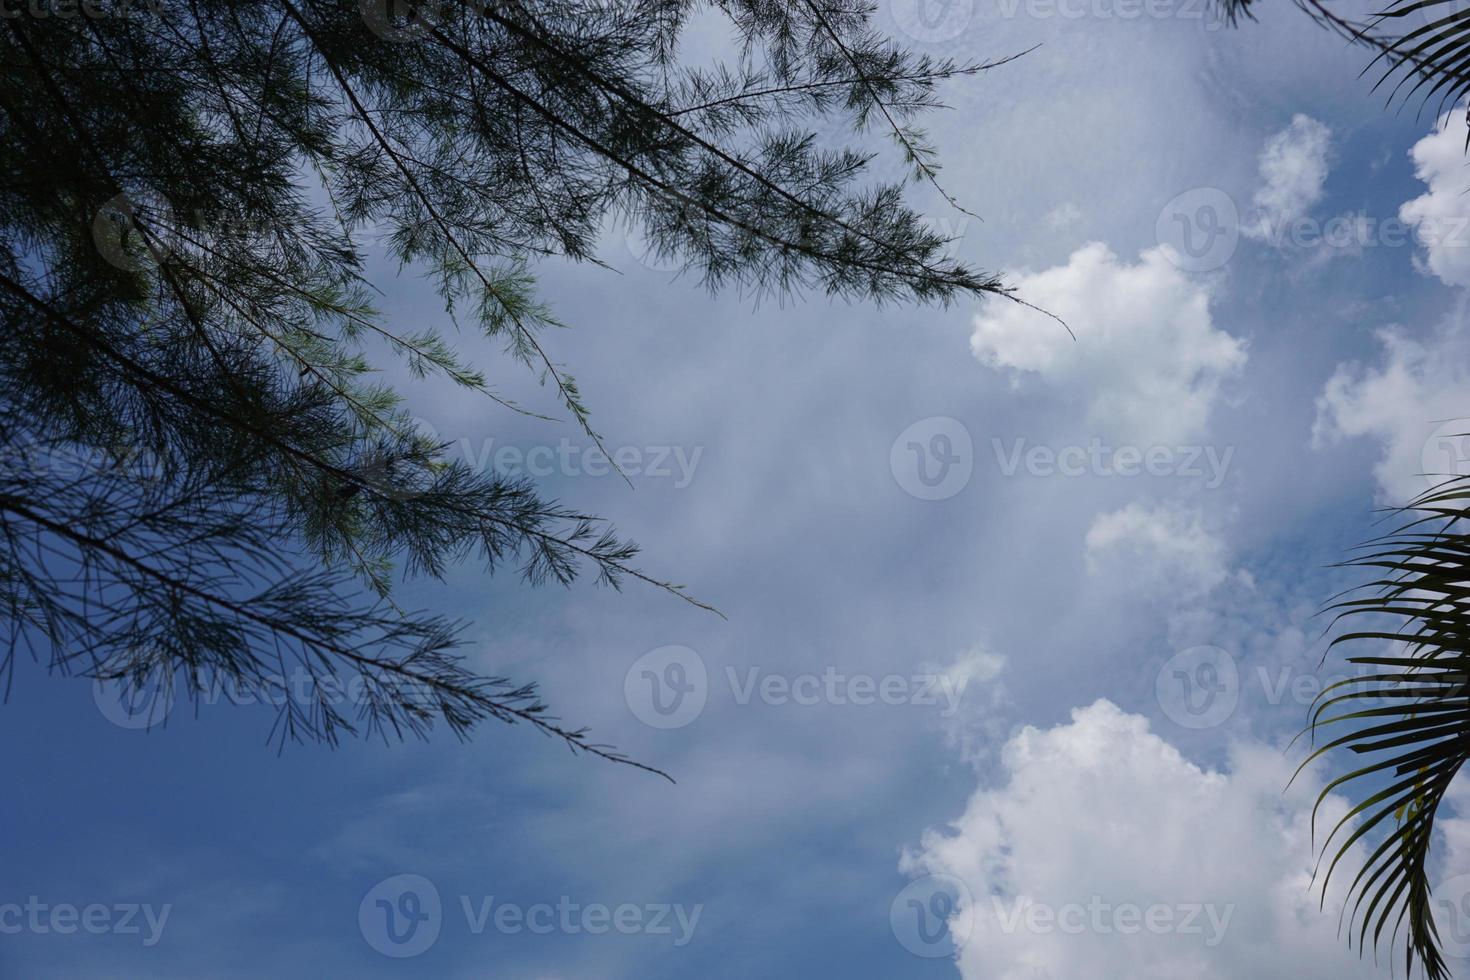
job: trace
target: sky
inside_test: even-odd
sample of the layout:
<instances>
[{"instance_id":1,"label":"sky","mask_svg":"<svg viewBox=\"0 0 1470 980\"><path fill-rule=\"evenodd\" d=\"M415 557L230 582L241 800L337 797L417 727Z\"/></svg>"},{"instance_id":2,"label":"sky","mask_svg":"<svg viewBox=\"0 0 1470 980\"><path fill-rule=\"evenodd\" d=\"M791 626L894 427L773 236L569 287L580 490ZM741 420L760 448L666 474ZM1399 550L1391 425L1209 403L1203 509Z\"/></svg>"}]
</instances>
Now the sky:
<instances>
[{"instance_id":1,"label":"sky","mask_svg":"<svg viewBox=\"0 0 1470 980\"><path fill-rule=\"evenodd\" d=\"M1316 692L1350 668L1323 655L1321 602L1350 581L1329 565L1379 528L1380 513L1470 458L1454 420L1470 414L1470 211L1463 116L1389 105L1361 72L1367 59L1284 3L1231 30L1200 0L879 0L877 27L933 54L986 60L1041 46L1003 68L950 84L929 128L944 161L941 181L979 220L916 185L913 199L976 266L1003 271L1020 296L1068 324L996 298L931 309L711 294L644 253L636 230L609 228L602 256L614 269L544 265L543 292L570 327L546 342L577 377L596 425L634 485L611 474L573 424L513 416L473 395L399 377L420 420L479 466L528 470L566 504L605 516L644 547L641 566L720 608L723 619L648 587L535 589L472 565L402 587L400 602L466 618L469 660L486 672L538 683L557 714L677 781L579 756L523 727L486 726L470 741L273 748L270 705L165 703L163 724L147 727L109 692L21 663L0 722L11 760L0 808L0 977L49 977L848 978L1330 978L1391 975L1339 937L1340 886L1315 891L1311 804L1332 769L1311 767L1284 792L1304 753L1291 743ZM1452 965L1470 969L1470 792L1457 788L1440 821L1435 890ZM488 342L464 335L460 348L521 402L554 412L555 401ZM440 316L429 284L379 262L387 312L407 323Z\"/></svg>"}]
</instances>

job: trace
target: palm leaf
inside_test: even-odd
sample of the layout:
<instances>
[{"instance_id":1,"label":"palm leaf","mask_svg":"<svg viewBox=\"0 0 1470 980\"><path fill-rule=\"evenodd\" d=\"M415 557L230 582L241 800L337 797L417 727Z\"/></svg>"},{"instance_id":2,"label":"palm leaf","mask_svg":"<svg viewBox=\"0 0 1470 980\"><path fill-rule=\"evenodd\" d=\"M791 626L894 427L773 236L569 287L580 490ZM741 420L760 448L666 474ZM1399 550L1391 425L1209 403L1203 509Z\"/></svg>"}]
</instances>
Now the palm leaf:
<instances>
[{"instance_id":1,"label":"palm leaf","mask_svg":"<svg viewBox=\"0 0 1470 980\"><path fill-rule=\"evenodd\" d=\"M1370 68L1382 62L1385 67L1375 88L1393 79L1399 79L1390 92L1390 98L1400 94L1409 99L1419 96L1426 103L1438 100L1437 113L1458 102L1470 92L1470 9L1462 9L1458 0L1394 0L1375 22L1399 29L1397 38L1382 49ZM1421 15L1428 23L1404 32L1401 25L1412 15Z\"/></svg>"},{"instance_id":2,"label":"palm leaf","mask_svg":"<svg viewBox=\"0 0 1470 980\"><path fill-rule=\"evenodd\" d=\"M1323 787L1313 812L1314 838L1320 808L1331 793L1348 786L1363 798L1332 826L1323 844L1319 864L1324 905L1329 884L1349 850L1375 833L1384 835L1351 882L1343 914L1349 925L1349 940L1361 949L1397 946L1403 930L1403 964L1411 977L1417 965L1430 980L1449 977L1434 920L1427 866L1438 805L1470 752L1470 527L1470 477L1459 476L1442 482L1404 508L1405 522L1393 532L1361 547L1343 566L1370 571L1371 579L1328 604L1335 625L1347 629L1331 642L1369 651L1345 658L1366 671L1363 676L1329 685L1317 698L1305 734L1317 743L1319 730L1331 736L1312 751L1302 768L1329 753L1347 749L1362 762Z\"/></svg>"},{"instance_id":3,"label":"palm leaf","mask_svg":"<svg viewBox=\"0 0 1470 980\"><path fill-rule=\"evenodd\" d=\"M1402 95L1405 101L1419 95L1426 103L1438 99L1440 112L1470 93L1470 9L1461 9L1463 0L1391 0L1387 8L1367 21L1344 17L1324 0L1292 0L1293 4L1322 27L1355 44L1375 50L1376 56L1364 70L1365 74L1381 68L1374 90L1393 81L1389 99ZM1215 4L1229 26L1255 19L1254 0L1215 0ZM1419 15L1426 23L1416 27L1412 15Z\"/></svg>"}]
</instances>

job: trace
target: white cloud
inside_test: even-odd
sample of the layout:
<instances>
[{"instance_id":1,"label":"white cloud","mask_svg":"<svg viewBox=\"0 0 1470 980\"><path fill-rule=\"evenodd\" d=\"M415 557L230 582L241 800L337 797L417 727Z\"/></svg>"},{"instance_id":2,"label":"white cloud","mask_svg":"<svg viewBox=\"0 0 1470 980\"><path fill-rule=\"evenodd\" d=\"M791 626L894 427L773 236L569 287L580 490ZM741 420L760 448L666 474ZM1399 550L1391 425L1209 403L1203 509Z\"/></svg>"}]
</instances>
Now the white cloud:
<instances>
[{"instance_id":1,"label":"white cloud","mask_svg":"<svg viewBox=\"0 0 1470 980\"><path fill-rule=\"evenodd\" d=\"M1414 226L1416 238L1426 248L1425 259L1429 271L1448 285L1470 286L1470 218L1470 173L1465 152L1467 128L1462 111L1456 110L1441 118L1436 131L1420 140L1411 150L1417 177L1429 187L1427 193L1402 205L1399 214L1401 220Z\"/></svg>"},{"instance_id":2,"label":"white cloud","mask_svg":"<svg viewBox=\"0 0 1470 980\"><path fill-rule=\"evenodd\" d=\"M1437 853L1431 848L1431 860L1436 862L1441 877L1464 873L1470 866L1470 781L1460 775L1451 784L1435 820L1435 829L1441 836Z\"/></svg>"},{"instance_id":3,"label":"white cloud","mask_svg":"<svg viewBox=\"0 0 1470 980\"><path fill-rule=\"evenodd\" d=\"M1123 263L1106 245L1093 241L1072 254L1067 264L1014 279L1021 297L1063 318L1076 335L1075 342L1059 326L1014 303L991 302L975 317L971 345L974 356L992 368L1035 373L1051 383L1089 398L1088 421L1101 428L1098 434L1148 443L1177 443L1202 434L1222 379L1238 370L1247 359L1243 343L1213 325L1208 287L1173 266L1162 248L1144 250L1136 264Z\"/></svg>"},{"instance_id":4,"label":"white cloud","mask_svg":"<svg viewBox=\"0 0 1470 980\"><path fill-rule=\"evenodd\" d=\"M1048 226L1056 230L1064 229L1074 224L1082 218L1082 212L1078 206L1071 202L1064 202L1048 212L1043 219Z\"/></svg>"},{"instance_id":5,"label":"white cloud","mask_svg":"<svg viewBox=\"0 0 1470 980\"><path fill-rule=\"evenodd\" d=\"M1007 662L1005 656L990 652L983 646L977 645L957 655L949 665L924 664L923 668L938 675L940 692L954 700L956 711L941 711L939 721L947 742L963 762L974 765L988 758L1005 733L1005 716L1010 704L1010 694L1001 678Z\"/></svg>"},{"instance_id":6,"label":"white cloud","mask_svg":"<svg viewBox=\"0 0 1470 980\"><path fill-rule=\"evenodd\" d=\"M1374 470L1383 501L1401 505L1428 488L1434 480L1422 474L1448 474L1464 467L1467 445L1460 435L1470 431L1470 373L1465 370L1467 347L1463 328L1451 326L1425 342L1415 340L1397 328L1377 332L1385 354L1378 367L1351 363L1340 365L1319 396L1311 444L1319 450L1346 437L1371 436L1383 443L1383 453Z\"/></svg>"},{"instance_id":7,"label":"white cloud","mask_svg":"<svg viewBox=\"0 0 1470 980\"><path fill-rule=\"evenodd\" d=\"M1213 980L1286 976L1306 980L1381 975L1349 949L1337 932L1338 882L1335 878L1325 913L1309 884L1315 856L1309 832L1310 810L1318 786L1302 784L1282 795L1294 765L1276 749L1252 743L1233 748L1228 771L1202 770L1149 730L1147 719L1102 701L1072 712L1072 723L1045 730L1027 726L1006 744L1001 759L1005 785L977 790L962 816L944 832L931 831L903 862L905 872L953 875L966 885L950 929L972 922L957 961L964 980L1174 980L1185 977ZM1334 821L1347 810L1341 798L1332 798L1318 820Z\"/></svg>"},{"instance_id":8,"label":"white cloud","mask_svg":"<svg viewBox=\"0 0 1470 980\"><path fill-rule=\"evenodd\" d=\"M960 654L946 667L941 672L956 689L963 690L973 681L985 683L996 679L1005 667L1006 658L998 654L990 653L982 647L976 646Z\"/></svg>"},{"instance_id":9,"label":"white cloud","mask_svg":"<svg viewBox=\"0 0 1470 980\"><path fill-rule=\"evenodd\" d=\"M1296 114L1288 128L1268 139L1260 155L1259 169L1263 184L1254 194L1252 215L1243 223L1242 232L1253 239L1276 238L1295 219L1306 214L1321 198L1323 185L1327 175L1331 133L1327 126L1305 115Z\"/></svg>"},{"instance_id":10,"label":"white cloud","mask_svg":"<svg viewBox=\"0 0 1470 980\"><path fill-rule=\"evenodd\" d=\"M1086 552L1089 571L1122 581L1146 595L1169 591L1184 597L1202 595L1224 582L1230 574L1226 545L1204 526L1200 512L1172 504L1147 505L1136 501L1119 510L1097 516L1086 534Z\"/></svg>"}]
</instances>

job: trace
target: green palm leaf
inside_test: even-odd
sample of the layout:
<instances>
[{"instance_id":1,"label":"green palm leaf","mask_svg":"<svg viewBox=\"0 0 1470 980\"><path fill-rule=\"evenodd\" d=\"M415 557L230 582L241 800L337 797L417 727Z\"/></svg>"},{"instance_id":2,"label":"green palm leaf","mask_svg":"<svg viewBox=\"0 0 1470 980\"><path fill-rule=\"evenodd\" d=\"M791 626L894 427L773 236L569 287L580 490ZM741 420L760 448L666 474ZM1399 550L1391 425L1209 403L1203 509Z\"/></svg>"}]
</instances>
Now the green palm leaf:
<instances>
[{"instance_id":1,"label":"green palm leaf","mask_svg":"<svg viewBox=\"0 0 1470 980\"><path fill-rule=\"evenodd\" d=\"M1370 69L1381 62L1385 67L1377 85L1398 78L1389 98L1401 93L1407 99L1419 96L1426 102L1438 100L1438 112L1458 102L1470 92L1470 9L1463 9L1457 0L1395 0L1378 18L1377 23L1396 29L1397 38L1385 45L1380 45L1380 52ZM1422 26L1404 31L1402 25L1411 24L1415 15L1429 21Z\"/></svg>"},{"instance_id":2,"label":"green palm leaf","mask_svg":"<svg viewBox=\"0 0 1470 980\"><path fill-rule=\"evenodd\" d=\"M1391 0L1387 8L1364 22L1341 14L1326 0L1292 0L1293 4L1322 27L1355 44L1363 45L1377 53L1363 73L1381 70L1374 90L1393 81L1389 101L1401 95L1406 100L1419 96L1427 103L1437 99L1439 112L1470 94L1470 8L1465 8L1462 0ZM1231 27L1255 18L1254 0L1215 0L1216 8Z\"/></svg>"},{"instance_id":3,"label":"green palm leaf","mask_svg":"<svg viewBox=\"0 0 1470 980\"><path fill-rule=\"evenodd\" d=\"M1317 697L1305 735L1324 737L1302 766L1342 749L1361 757L1361 764L1324 786L1313 812L1314 835L1319 809L1330 794L1346 786L1363 798L1333 825L1321 848L1323 903L1333 875L1354 845L1383 836L1352 880L1343 913L1359 949L1397 946L1402 930L1404 963L1411 977L1417 964L1430 980L1449 977L1434 919L1427 865L1439 803L1470 752L1470 527L1470 477L1454 477L1436 486L1405 508L1406 522L1395 531L1366 545L1342 565L1371 571L1372 579L1329 603L1335 625L1347 627L1330 645L1349 644L1364 652L1345 659L1366 670L1365 675L1331 685Z\"/></svg>"}]
</instances>

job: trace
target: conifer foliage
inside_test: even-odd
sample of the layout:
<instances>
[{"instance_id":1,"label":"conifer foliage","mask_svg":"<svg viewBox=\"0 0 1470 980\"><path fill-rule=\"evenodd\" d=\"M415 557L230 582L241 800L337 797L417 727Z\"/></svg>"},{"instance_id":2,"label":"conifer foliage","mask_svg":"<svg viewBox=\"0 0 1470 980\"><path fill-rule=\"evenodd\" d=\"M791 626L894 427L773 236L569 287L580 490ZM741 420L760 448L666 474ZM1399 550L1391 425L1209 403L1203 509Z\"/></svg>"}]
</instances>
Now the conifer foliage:
<instances>
[{"instance_id":1,"label":"conifer foliage","mask_svg":"<svg viewBox=\"0 0 1470 980\"><path fill-rule=\"evenodd\" d=\"M905 200L905 187L870 175L871 150L829 145L813 133L874 131L904 160L913 180L939 187L933 150L914 120L937 103L936 83L989 68L910 53L877 34L862 0L717 0L359 3L318 0L93 0L77 5L34 0L0 18L0 510L0 608L10 639L1 656L8 686L18 656L36 657L57 671L198 693L221 680L249 690L302 671L315 682L281 709L276 736L334 742L344 734L423 735L438 721L462 736L483 719L528 723L580 750L628 761L550 716L532 686L474 673L461 657L458 623L398 608L390 594L400 575L439 575L463 560L518 570L530 584L641 580L696 603L680 586L638 570L635 547L599 520L548 500L533 483L475 469L416 428L397 394L373 378L384 357L480 393L513 413L489 376L459 357L440 329L481 332L504 344L504 369L535 371L559 413L598 438L572 375L547 352L547 329L560 325L533 278L537 261L551 255L592 263L609 222L636 222L660 258L676 260L706 284L770 296L812 291L866 301L940 302L1007 291L997 278L946 257L946 242ZM434 284L443 301L442 323L392 320L373 301L393 284L367 280L365 260L376 247ZM681 59L692 17L733 40L725 63ZM348 708L325 693L350 677L364 693Z\"/></svg>"}]
</instances>

